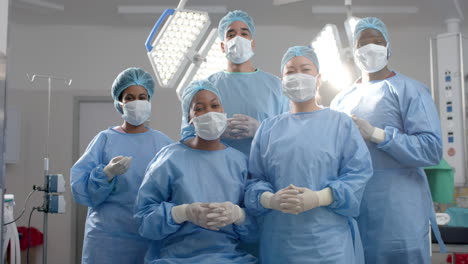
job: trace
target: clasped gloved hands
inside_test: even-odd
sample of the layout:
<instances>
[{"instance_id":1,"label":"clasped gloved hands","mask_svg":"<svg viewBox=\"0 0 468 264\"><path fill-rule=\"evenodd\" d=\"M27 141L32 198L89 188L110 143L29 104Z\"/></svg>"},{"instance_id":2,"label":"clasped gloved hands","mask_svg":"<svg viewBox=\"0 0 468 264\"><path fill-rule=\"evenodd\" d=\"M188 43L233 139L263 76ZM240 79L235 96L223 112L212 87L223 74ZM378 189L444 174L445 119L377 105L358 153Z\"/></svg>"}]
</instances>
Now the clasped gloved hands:
<instances>
[{"instance_id":1,"label":"clasped gloved hands","mask_svg":"<svg viewBox=\"0 0 468 264\"><path fill-rule=\"evenodd\" d=\"M225 202L223 203L199 203L185 204L173 207L171 212L174 220L176 223L180 224L186 221L189 221L197 225L207 229L216 230L216 232L220 228L233 223L239 224L245 221L245 211L237 205L230 202Z\"/></svg>"},{"instance_id":2,"label":"clasped gloved hands","mask_svg":"<svg viewBox=\"0 0 468 264\"><path fill-rule=\"evenodd\" d=\"M241 114L234 114L232 118L228 118L227 126L222 136L223 138L234 139L239 139L252 138L255 134L260 125L259 121L249 116Z\"/></svg>"},{"instance_id":3,"label":"clasped gloved hands","mask_svg":"<svg viewBox=\"0 0 468 264\"><path fill-rule=\"evenodd\" d=\"M280 211L284 213L297 214L310 210L320 206L327 206L333 202L333 196L330 188L328 187L319 191L314 191L304 187L297 187L291 184L291 185L273 194L269 192L263 193L261 197L261 203L263 207Z\"/></svg>"},{"instance_id":4,"label":"clasped gloved hands","mask_svg":"<svg viewBox=\"0 0 468 264\"><path fill-rule=\"evenodd\" d=\"M362 136L365 140L369 140L377 144L383 142L385 139L385 131L382 129L373 126L368 122L366 120L362 119L359 118L354 115L351 116L351 117L358 127L360 132Z\"/></svg>"},{"instance_id":5,"label":"clasped gloved hands","mask_svg":"<svg viewBox=\"0 0 468 264\"><path fill-rule=\"evenodd\" d=\"M298 203L300 202L298 197L299 191L291 185L274 193L268 192L264 192L261 196L260 201L263 207L266 208L275 210L280 211L284 213L288 213L295 214L297 210L296 209Z\"/></svg>"},{"instance_id":6,"label":"clasped gloved hands","mask_svg":"<svg viewBox=\"0 0 468 264\"><path fill-rule=\"evenodd\" d=\"M245 218L245 211L237 205L233 203L228 201L229 202L217 203L209 203L210 212L207 216L209 222L206 224L212 228L218 229L225 226L232 224L240 224L244 222Z\"/></svg>"},{"instance_id":7,"label":"clasped gloved hands","mask_svg":"<svg viewBox=\"0 0 468 264\"><path fill-rule=\"evenodd\" d=\"M180 224L186 221L189 221L196 225L209 229L211 229L207 224L208 221L207 216L211 209L208 207L208 203L192 203L190 204L184 204L173 207L171 211L173 218L176 223Z\"/></svg>"},{"instance_id":8,"label":"clasped gloved hands","mask_svg":"<svg viewBox=\"0 0 468 264\"><path fill-rule=\"evenodd\" d=\"M107 176L109 181L111 181L114 177L114 176L123 174L127 171L130 166L133 157L129 157L117 156L113 158L112 158L110 162L105 166L103 170L104 172Z\"/></svg>"}]
</instances>

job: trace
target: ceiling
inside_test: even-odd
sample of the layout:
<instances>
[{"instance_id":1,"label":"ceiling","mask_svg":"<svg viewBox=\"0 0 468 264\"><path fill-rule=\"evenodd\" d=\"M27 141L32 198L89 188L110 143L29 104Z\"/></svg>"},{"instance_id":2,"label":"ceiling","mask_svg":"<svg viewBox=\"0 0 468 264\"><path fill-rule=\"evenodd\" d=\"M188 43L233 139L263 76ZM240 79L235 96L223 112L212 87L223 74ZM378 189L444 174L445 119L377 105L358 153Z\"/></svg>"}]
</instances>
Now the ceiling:
<instances>
[{"instance_id":1,"label":"ceiling","mask_svg":"<svg viewBox=\"0 0 468 264\"><path fill-rule=\"evenodd\" d=\"M160 15L160 13L144 14L119 14L118 5L177 7L178 0L10 0L11 11L10 16L12 22L20 24L47 25L95 25L121 27L140 27L144 26L151 27ZM323 6L344 6L344 0L294 0L299 2L278 6L273 4L273 0L187 0L186 8L196 9L200 6L209 6L224 7L228 10L242 9L246 11L254 18L257 25L283 25L299 27L309 27L316 24L322 25L326 23L341 23L345 20L346 14L312 14L312 7ZM356 9L361 6L376 7L385 13L354 13L358 17L375 16L382 18L386 24L390 24L394 27L403 27L410 24L416 26L443 27L445 19L452 17L460 17L458 9L462 12L465 19L462 23L462 27L468 28L468 4L466 0L391 0L391 5L389 0L354 0L352 4ZM406 14L387 12L388 6L399 6L418 9L416 13ZM213 23L217 23L223 14L209 12ZM460 9L456 8L454 3L458 1Z\"/></svg>"}]
</instances>

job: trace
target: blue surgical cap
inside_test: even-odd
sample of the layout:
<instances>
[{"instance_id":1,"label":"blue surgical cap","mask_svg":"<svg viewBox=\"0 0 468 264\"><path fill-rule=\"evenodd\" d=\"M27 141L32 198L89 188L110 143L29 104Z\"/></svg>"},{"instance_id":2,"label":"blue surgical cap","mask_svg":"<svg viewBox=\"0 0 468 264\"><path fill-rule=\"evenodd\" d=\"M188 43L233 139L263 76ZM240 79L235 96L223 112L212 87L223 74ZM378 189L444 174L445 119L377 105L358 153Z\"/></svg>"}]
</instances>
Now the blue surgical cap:
<instances>
[{"instance_id":1,"label":"blue surgical cap","mask_svg":"<svg viewBox=\"0 0 468 264\"><path fill-rule=\"evenodd\" d=\"M373 29L377 30L382 34L385 39L387 43L389 43L388 32L386 27L384 23L379 19L375 17L368 17L360 19L356 25L354 33L354 41L356 42L359 35L363 30L368 29Z\"/></svg>"},{"instance_id":2,"label":"blue surgical cap","mask_svg":"<svg viewBox=\"0 0 468 264\"><path fill-rule=\"evenodd\" d=\"M213 92L219 99L222 104L221 99L218 89L215 88L211 82L205 79L204 80L200 80L192 81L185 89L183 93L181 101L182 105L183 116L184 120L188 123L189 119L190 107L190 105L194 96L200 91L203 90L207 90Z\"/></svg>"},{"instance_id":3,"label":"blue surgical cap","mask_svg":"<svg viewBox=\"0 0 468 264\"><path fill-rule=\"evenodd\" d=\"M245 23L249 28L251 34L253 37L255 30L254 22L253 19L245 12L240 10L236 10L230 12L221 19L218 26L218 37L222 40L224 40L227 29L233 22L237 21L241 21Z\"/></svg>"},{"instance_id":4,"label":"blue surgical cap","mask_svg":"<svg viewBox=\"0 0 468 264\"><path fill-rule=\"evenodd\" d=\"M289 48L283 56L281 63L281 67L280 71L282 74L285 65L294 57L299 56L303 56L310 60L314 63L316 67L318 72L319 72L320 68L317 56L313 48L306 46L294 46Z\"/></svg>"},{"instance_id":5,"label":"blue surgical cap","mask_svg":"<svg viewBox=\"0 0 468 264\"><path fill-rule=\"evenodd\" d=\"M119 113L123 114L123 111L119 103L119 98L121 94L124 90L130 86L134 85L138 85L144 87L147 91L150 99L154 92L154 85L155 87L154 81L151 75L140 68L131 67L123 71L117 76L112 85L112 94L114 101L114 105L116 109Z\"/></svg>"}]
</instances>

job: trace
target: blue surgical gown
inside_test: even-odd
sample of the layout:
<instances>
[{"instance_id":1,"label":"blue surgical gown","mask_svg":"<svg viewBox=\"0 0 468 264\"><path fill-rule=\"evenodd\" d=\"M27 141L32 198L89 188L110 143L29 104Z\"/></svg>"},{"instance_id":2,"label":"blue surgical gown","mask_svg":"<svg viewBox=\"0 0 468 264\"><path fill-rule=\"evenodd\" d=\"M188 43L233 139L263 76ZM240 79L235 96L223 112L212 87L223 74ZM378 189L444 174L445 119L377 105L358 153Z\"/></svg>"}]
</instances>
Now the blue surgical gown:
<instances>
[{"instance_id":1,"label":"blue surgical gown","mask_svg":"<svg viewBox=\"0 0 468 264\"><path fill-rule=\"evenodd\" d=\"M177 224L172 217L171 211L173 206L198 202L204 203L229 201L243 207L244 191L248 173L247 166L247 159L242 153L230 147L223 150L213 151L207 151L190 148L180 141L168 146L160 151L155 158L154 162L150 164L138 193L135 211L135 217L140 223L140 235L153 240L145 259L145 263L165 263L257 263L256 258L237 249L240 240L250 242L256 239L256 224L254 219L247 215L244 223L239 225L232 224L222 228L218 231L208 230L187 221L181 224Z\"/></svg>"},{"instance_id":2,"label":"blue surgical gown","mask_svg":"<svg viewBox=\"0 0 468 264\"><path fill-rule=\"evenodd\" d=\"M359 208L366 183L372 175L372 169L370 155L363 140L351 118L341 113L326 108L316 111L291 114L286 113L264 121L260 127L253 141L249 163L249 171L252 177L247 188L245 202L247 210L254 215L259 215L262 222L260 240L260 261L265 264L284 263L357 263L359 253L355 250L353 239L358 231L352 223L359 212ZM317 191L327 187L331 188L333 195L333 202L328 206L315 208L297 215L287 214L262 207L260 200L262 193L267 191L275 193L291 184ZM355 242L360 244L358 237Z\"/></svg>"},{"instance_id":3,"label":"blue surgical gown","mask_svg":"<svg viewBox=\"0 0 468 264\"><path fill-rule=\"evenodd\" d=\"M422 168L438 164L442 156L442 148L440 123L434 103L426 86L399 73L392 77L382 80L354 84L351 88L340 93L332 102L331 108L354 115L385 131L385 140L378 144L366 142L373 161L374 174L368 184L364 194L358 223L361 233L367 263L430 263L429 234L429 220L433 223L434 232L438 235L438 231L434 216L434 210L426 176Z\"/></svg>"},{"instance_id":4,"label":"blue surgical gown","mask_svg":"<svg viewBox=\"0 0 468 264\"><path fill-rule=\"evenodd\" d=\"M222 71L211 75L208 79L219 91L225 113L227 113L227 117L230 118L235 114L243 114L254 118L260 122L270 117L289 111L289 101L282 93L281 82L279 78L275 76L257 69L255 72L232 72ZM245 139L223 139L223 142L242 152L247 156L249 156L252 138ZM183 122L182 127L182 134L186 126Z\"/></svg>"},{"instance_id":5,"label":"blue surgical gown","mask_svg":"<svg viewBox=\"0 0 468 264\"><path fill-rule=\"evenodd\" d=\"M136 134L128 134L119 132L110 128L99 133L91 142L84 153L71 169L71 187L73 196L76 202L88 207L88 213L86 221L82 257L82 263L87 264L143 263L144 255L150 242L139 235L137 222L133 218L133 210L137 192L143 179L145 170L150 161L161 148L173 142L170 138L158 131L151 129L147 132ZM116 175L110 183L103 169L115 156L129 156L133 158L127 172L121 175Z\"/></svg>"}]
</instances>

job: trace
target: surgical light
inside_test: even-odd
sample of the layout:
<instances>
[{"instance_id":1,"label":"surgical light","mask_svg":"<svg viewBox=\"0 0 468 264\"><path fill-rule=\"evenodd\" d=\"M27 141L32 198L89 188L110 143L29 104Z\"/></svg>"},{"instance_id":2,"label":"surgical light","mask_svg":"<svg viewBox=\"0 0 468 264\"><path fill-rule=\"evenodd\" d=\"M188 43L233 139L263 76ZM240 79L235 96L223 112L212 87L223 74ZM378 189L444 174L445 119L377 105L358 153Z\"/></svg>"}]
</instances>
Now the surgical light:
<instances>
[{"instance_id":1,"label":"surgical light","mask_svg":"<svg viewBox=\"0 0 468 264\"><path fill-rule=\"evenodd\" d=\"M147 53L158 82L160 86L165 88L174 87L184 69L189 61L193 61L197 56L196 48L202 40L211 22L207 12L183 9L179 7L175 9L166 9L154 26L146 42Z\"/></svg>"},{"instance_id":2,"label":"surgical light","mask_svg":"<svg viewBox=\"0 0 468 264\"><path fill-rule=\"evenodd\" d=\"M213 28L210 33L200 50L199 55L202 59L193 61L187 71L184 77L180 83L177 89L177 94L180 100L182 94L184 90L192 80L198 80L206 78L215 73L221 70L225 67L226 63L226 59L225 55L221 50L220 46L222 41L217 37L217 28Z\"/></svg>"},{"instance_id":3,"label":"surgical light","mask_svg":"<svg viewBox=\"0 0 468 264\"><path fill-rule=\"evenodd\" d=\"M336 26L332 24L326 24L312 42L311 45L314 49L317 55L320 66L321 77L323 82L327 83L337 90L341 90L350 85L352 80L350 72L346 67L342 59L342 53L341 55L342 48L338 30Z\"/></svg>"}]
</instances>

